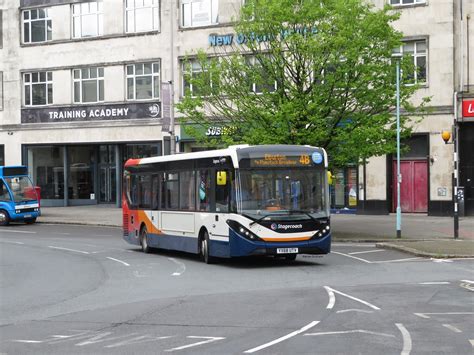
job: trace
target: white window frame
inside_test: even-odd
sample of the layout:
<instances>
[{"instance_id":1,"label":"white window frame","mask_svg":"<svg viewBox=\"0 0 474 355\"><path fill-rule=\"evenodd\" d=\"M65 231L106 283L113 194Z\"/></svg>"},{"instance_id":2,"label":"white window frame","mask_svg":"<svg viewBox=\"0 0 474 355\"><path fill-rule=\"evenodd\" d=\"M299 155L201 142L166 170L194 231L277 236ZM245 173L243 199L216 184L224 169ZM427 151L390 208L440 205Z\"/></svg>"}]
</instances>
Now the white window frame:
<instances>
[{"instance_id":1,"label":"white window frame","mask_svg":"<svg viewBox=\"0 0 474 355\"><path fill-rule=\"evenodd\" d=\"M402 55L406 55L406 51L404 50L405 44L412 43L414 48L413 53L408 54L413 58L414 69L414 73L412 73L413 77L413 83L407 84L405 85L413 85L415 84L428 85L428 40L425 38L421 38L417 39L403 40L401 47L393 52L397 53L401 53ZM425 57L425 78L422 82L418 80L417 59L421 57ZM424 43L425 48L423 52L418 50L418 43Z\"/></svg>"},{"instance_id":2,"label":"white window frame","mask_svg":"<svg viewBox=\"0 0 474 355\"><path fill-rule=\"evenodd\" d=\"M125 0L125 13L126 33L137 33L153 31L160 31L160 0ZM137 10L146 10L147 8L150 16L151 16L152 24L152 28L138 31L136 28L137 20ZM130 25L129 20L129 13L133 18L133 26Z\"/></svg>"},{"instance_id":3,"label":"white window frame","mask_svg":"<svg viewBox=\"0 0 474 355\"><path fill-rule=\"evenodd\" d=\"M103 35L103 4L102 0L90 2L84 2L71 5L72 21L71 20L72 32L73 38L96 37ZM96 33L91 35L83 35L83 21L86 16L94 16L96 23ZM79 28L76 28L76 21L74 20L78 20Z\"/></svg>"},{"instance_id":4,"label":"white window frame","mask_svg":"<svg viewBox=\"0 0 474 355\"><path fill-rule=\"evenodd\" d=\"M207 26L216 25L219 23L219 19L218 14L219 14L218 7L219 0L181 0L180 8L181 20L181 26L184 28L190 28ZM193 23L193 5L202 4L205 3L209 3L209 9L207 9L207 13L210 21L195 23ZM187 24L185 19L189 17L190 22L191 23ZM188 16L185 15L190 11L192 13ZM202 10L200 11L204 13L206 11Z\"/></svg>"},{"instance_id":5,"label":"white window frame","mask_svg":"<svg viewBox=\"0 0 474 355\"><path fill-rule=\"evenodd\" d=\"M48 8L40 8L36 9L22 10L22 43L42 43L47 42L52 40L52 23L49 13ZM38 41L32 41L32 28L34 22L44 22L44 40ZM28 41L25 40L26 31L25 30L25 26L27 26L28 36ZM36 18L34 20L32 17L33 12L36 14ZM44 14L44 17L38 17L42 14ZM28 18L25 18L26 14Z\"/></svg>"},{"instance_id":6,"label":"white window frame","mask_svg":"<svg viewBox=\"0 0 474 355\"><path fill-rule=\"evenodd\" d=\"M182 61L181 70L181 89L182 87L181 95L185 97L187 89L191 95L191 97L195 97L193 85L190 81L188 87L186 87L185 80L185 75L188 74L193 78L193 74L198 73L207 72L207 70L203 70L202 67L197 59L191 59L186 61ZM211 92L214 88L214 86L218 89L219 85L215 86L215 80L212 80L212 78L208 78L210 79L210 84Z\"/></svg>"},{"instance_id":7,"label":"white window frame","mask_svg":"<svg viewBox=\"0 0 474 355\"><path fill-rule=\"evenodd\" d=\"M105 96L104 70L103 67L85 67L87 68L72 69L73 87L73 101L75 104L104 102ZM97 101L83 101L83 84L86 82L96 81ZM79 100L76 100L76 83L79 83ZM104 97L100 98L100 85L102 83ZM83 71L87 69L87 78L83 78ZM96 77L92 77L91 73L96 69Z\"/></svg>"},{"instance_id":8,"label":"white window frame","mask_svg":"<svg viewBox=\"0 0 474 355\"><path fill-rule=\"evenodd\" d=\"M387 0L390 5L394 7L412 6L426 3L426 0ZM404 1L412 1L409 3L404 3Z\"/></svg>"},{"instance_id":9,"label":"white window frame","mask_svg":"<svg viewBox=\"0 0 474 355\"><path fill-rule=\"evenodd\" d=\"M135 101L133 100L146 101L155 100L160 98L161 72L161 66L159 61L155 62L151 62L137 63L129 64L125 66L126 81L126 96L128 101ZM152 81L152 97L148 99L136 99L137 87L136 83L137 77L151 77ZM129 87L128 83L131 79L133 83L133 89L132 97L130 97ZM151 73L145 74L145 65L151 65ZM137 74L137 66L142 66L141 72L144 74ZM157 91L155 89L155 79L158 83ZM157 70L155 71L156 66Z\"/></svg>"},{"instance_id":10,"label":"white window frame","mask_svg":"<svg viewBox=\"0 0 474 355\"><path fill-rule=\"evenodd\" d=\"M23 73L23 102L25 107L32 107L52 105L53 103L53 82L52 71L39 71L35 72L31 72ZM33 85L45 85L46 89L46 104L33 104ZM29 88L29 103L27 103L27 88ZM44 80L41 79L42 74L44 74ZM37 77L37 81L33 81L35 76ZM49 89L51 89L51 98L49 93Z\"/></svg>"},{"instance_id":11,"label":"white window frame","mask_svg":"<svg viewBox=\"0 0 474 355\"><path fill-rule=\"evenodd\" d=\"M246 61L247 60L249 65L256 66L260 66L255 56L251 55L250 55L246 57ZM250 92L258 95L264 93L264 91L257 91L257 83L253 82L252 84L252 88ZM274 90L268 92L273 92L277 91L277 81L274 81Z\"/></svg>"},{"instance_id":12,"label":"white window frame","mask_svg":"<svg viewBox=\"0 0 474 355\"><path fill-rule=\"evenodd\" d=\"M3 71L0 71L0 111L3 111Z\"/></svg>"}]
</instances>

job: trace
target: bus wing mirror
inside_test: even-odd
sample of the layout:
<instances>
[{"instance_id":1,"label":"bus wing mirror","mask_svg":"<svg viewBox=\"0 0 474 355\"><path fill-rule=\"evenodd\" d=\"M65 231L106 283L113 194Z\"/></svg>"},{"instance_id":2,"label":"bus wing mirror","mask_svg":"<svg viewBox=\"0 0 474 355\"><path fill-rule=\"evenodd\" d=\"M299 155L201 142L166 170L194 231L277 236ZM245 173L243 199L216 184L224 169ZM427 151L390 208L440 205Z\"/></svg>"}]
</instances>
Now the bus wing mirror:
<instances>
[{"instance_id":1,"label":"bus wing mirror","mask_svg":"<svg viewBox=\"0 0 474 355\"><path fill-rule=\"evenodd\" d=\"M227 176L226 171L218 171L217 174L217 185L220 186L225 186L227 183Z\"/></svg>"}]
</instances>

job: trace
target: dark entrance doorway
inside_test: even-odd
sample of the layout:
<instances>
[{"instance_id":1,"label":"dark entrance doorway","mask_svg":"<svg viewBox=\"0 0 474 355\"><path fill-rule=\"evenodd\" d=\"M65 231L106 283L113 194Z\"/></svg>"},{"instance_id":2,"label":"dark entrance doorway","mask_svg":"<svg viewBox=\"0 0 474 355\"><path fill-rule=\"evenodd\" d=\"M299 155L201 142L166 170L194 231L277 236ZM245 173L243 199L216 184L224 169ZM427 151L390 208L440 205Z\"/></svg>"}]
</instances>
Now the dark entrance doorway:
<instances>
[{"instance_id":1,"label":"dark entrance doorway","mask_svg":"<svg viewBox=\"0 0 474 355\"><path fill-rule=\"evenodd\" d=\"M98 166L99 184L99 203L116 203L116 182L117 166L115 156L115 145L99 145L99 162Z\"/></svg>"},{"instance_id":2,"label":"dark entrance doorway","mask_svg":"<svg viewBox=\"0 0 474 355\"><path fill-rule=\"evenodd\" d=\"M469 123L464 123L460 125L459 134L459 147L460 161L459 159L460 167L460 186L464 186L464 194L465 202L464 200L465 215L474 216L474 123Z\"/></svg>"}]
</instances>

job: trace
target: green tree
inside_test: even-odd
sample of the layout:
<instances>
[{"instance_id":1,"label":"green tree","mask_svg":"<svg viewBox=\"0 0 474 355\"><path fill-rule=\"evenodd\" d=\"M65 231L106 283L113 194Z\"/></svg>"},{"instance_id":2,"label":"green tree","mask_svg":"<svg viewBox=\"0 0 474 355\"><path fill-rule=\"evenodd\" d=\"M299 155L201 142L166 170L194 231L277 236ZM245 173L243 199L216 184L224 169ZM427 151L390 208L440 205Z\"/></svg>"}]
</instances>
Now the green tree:
<instances>
[{"instance_id":1,"label":"green tree","mask_svg":"<svg viewBox=\"0 0 474 355\"><path fill-rule=\"evenodd\" d=\"M388 7L377 9L364 0L248 0L242 8L234 27L236 33L231 46L215 47L211 55L202 51L194 58L187 60L186 88L186 94L177 107L183 115L182 123L187 125L187 132L204 142L203 127L223 126L223 134L219 139L207 140L207 144L307 144L323 147L328 151L333 165L339 166L395 151L396 135L394 110L396 101L395 66L392 56L393 50L401 45L402 34L393 28L392 24L399 16ZM401 103L406 113L414 113L421 108L410 105L409 100L418 85L407 85L408 74L400 90ZM413 73L413 59L403 58L401 62L402 72ZM401 116L402 135L410 135L408 114Z\"/></svg>"}]
</instances>

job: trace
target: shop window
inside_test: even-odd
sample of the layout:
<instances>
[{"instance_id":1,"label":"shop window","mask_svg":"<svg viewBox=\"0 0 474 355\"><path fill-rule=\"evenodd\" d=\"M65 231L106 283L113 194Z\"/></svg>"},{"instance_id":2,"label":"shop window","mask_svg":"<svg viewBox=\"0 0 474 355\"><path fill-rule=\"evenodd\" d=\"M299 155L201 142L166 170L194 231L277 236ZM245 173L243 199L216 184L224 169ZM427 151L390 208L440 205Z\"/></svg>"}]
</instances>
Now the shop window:
<instances>
[{"instance_id":1,"label":"shop window","mask_svg":"<svg viewBox=\"0 0 474 355\"><path fill-rule=\"evenodd\" d=\"M161 142L155 142L148 144L127 144L124 148L123 158L123 162L129 159L137 159L149 157L162 155L161 148Z\"/></svg>"},{"instance_id":2,"label":"shop window","mask_svg":"<svg viewBox=\"0 0 474 355\"><path fill-rule=\"evenodd\" d=\"M182 27L192 27L207 26L211 25L218 24L218 0L181 0L181 9Z\"/></svg>"},{"instance_id":3,"label":"shop window","mask_svg":"<svg viewBox=\"0 0 474 355\"><path fill-rule=\"evenodd\" d=\"M126 30L128 33L143 32L155 30L159 30L159 0L126 0Z\"/></svg>"},{"instance_id":4,"label":"shop window","mask_svg":"<svg viewBox=\"0 0 474 355\"><path fill-rule=\"evenodd\" d=\"M25 106L35 106L48 105L53 104L53 79L52 72L48 71L49 72L44 71L40 72L23 73L24 89L24 102Z\"/></svg>"},{"instance_id":5,"label":"shop window","mask_svg":"<svg viewBox=\"0 0 474 355\"><path fill-rule=\"evenodd\" d=\"M147 100L160 98L160 63L155 62L153 63L143 63L127 65L126 68L127 92L127 100Z\"/></svg>"},{"instance_id":6,"label":"shop window","mask_svg":"<svg viewBox=\"0 0 474 355\"><path fill-rule=\"evenodd\" d=\"M103 5L102 1L94 1L92 2L85 2L77 4L72 4L73 38L91 37L100 36L103 34Z\"/></svg>"},{"instance_id":7,"label":"shop window","mask_svg":"<svg viewBox=\"0 0 474 355\"><path fill-rule=\"evenodd\" d=\"M100 102L104 101L104 68L92 67L90 68L74 69L73 72L74 94L74 103L85 103Z\"/></svg>"},{"instance_id":8,"label":"shop window","mask_svg":"<svg viewBox=\"0 0 474 355\"><path fill-rule=\"evenodd\" d=\"M49 10L46 8L39 9L25 10L22 12L23 32L23 43L33 43L51 41L52 39L52 23L49 17Z\"/></svg>"},{"instance_id":9,"label":"shop window","mask_svg":"<svg viewBox=\"0 0 474 355\"><path fill-rule=\"evenodd\" d=\"M69 199L95 199L94 186L94 163L95 147L89 146L72 146L68 148L69 173L68 186Z\"/></svg>"},{"instance_id":10,"label":"shop window","mask_svg":"<svg viewBox=\"0 0 474 355\"><path fill-rule=\"evenodd\" d=\"M41 187L41 199L51 199L55 200L64 198L64 163L63 146L42 146L40 147L31 147L27 149L28 163L28 171L32 179L34 185Z\"/></svg>"}]
</instances>

